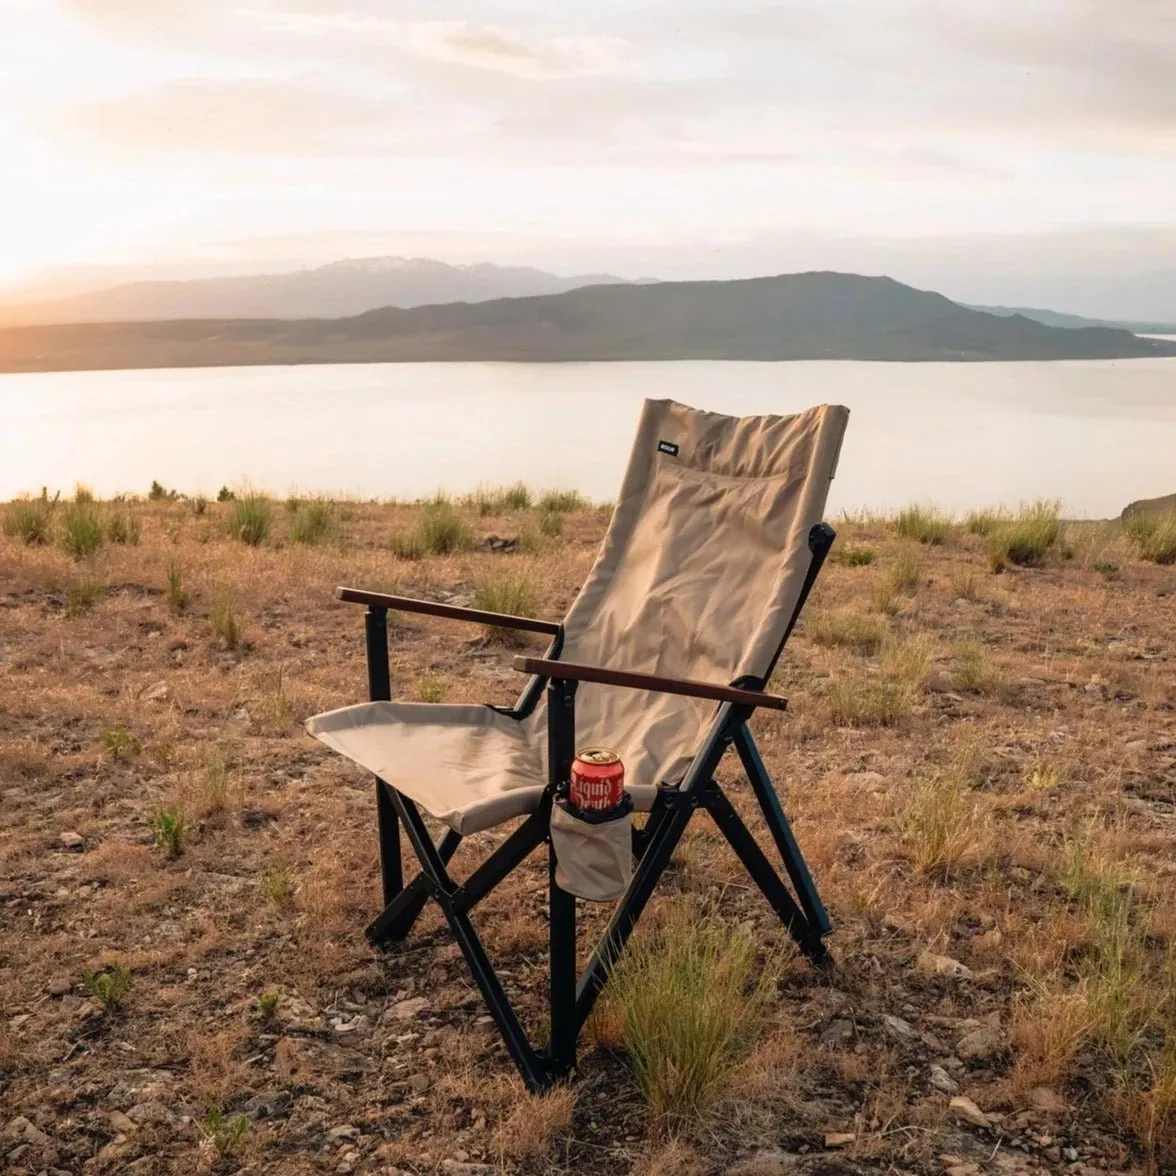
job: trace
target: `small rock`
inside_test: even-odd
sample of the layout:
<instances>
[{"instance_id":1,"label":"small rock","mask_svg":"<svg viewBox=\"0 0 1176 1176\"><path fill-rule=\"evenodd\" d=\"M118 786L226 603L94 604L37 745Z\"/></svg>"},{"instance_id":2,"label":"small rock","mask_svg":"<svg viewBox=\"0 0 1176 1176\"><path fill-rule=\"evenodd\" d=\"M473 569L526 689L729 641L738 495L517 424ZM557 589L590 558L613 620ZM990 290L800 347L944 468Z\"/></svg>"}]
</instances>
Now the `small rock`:
<instances>
[{"instance_id":1,"label":"small rock","mask_svg":"<svg viewBox=\"0 0 1176 1176\"><path fill-rule=\"evenodd\" d=\"M1000 1052L1004 1047L1004 1039L1002 1031L998 1028L990 1025L984 1025L966 1034L957 1042L956 1053L964 1062L985 1060Z\"/></svg>"},{"instance_id":2,"label":"small rock","mask_svg":"<svg viewBox=\"0 0 1176 1176\"><path fill-rule=\"evenodd\" d=\"M75 831L64 831L59 836L59 844L64 848L70 850L81 850L84 845L85 841L84 837Z\"/></svg>"},{"instance_id":3,"label":"small rock","mask_svg":"<svg viewBox=\"0 0 1176 1176\"><path fill-rule=\"evenodd\" d=\"M108 1113L107 1119L111 1127L118 1135L132 1135L137 1129L137 1124L124 1113L116 1110Z\"/></svg>"},{"instance_id":4,"label":"small rock","mask_svg":"<svg viewBox=\"0 0 1176 1176\"><path fill-rule=\"evenodd\" d=\"M900 1039L909 1039L917 1036L916 1031L910 1023L899 1017L891 1015L884 1015L882 1019L886 1030L893 1036Z\"/></svg>"},{"instance_id":5,"label":"small rock","mask_svg":"<svg viewBox=\"0 0 1176 1176\"><path fill-rule=\"evenodd\" d=\"M281 1090L267 1090L259 1093L248 1100L244 1105L243 1109L247 1116L252 1119L262 1120L279 1116L288 1112L292 1104L292 1096L289 1091Z\"/></svg>"},{"instance_id":6,"label":"small rock","mask_svg":"<svg viewBox=\"0 0 1176 1176\"><path fill-rule=\"evenodd\" d=\"M826 1133L825 1138L825 1146L828 1148L841 1148L853 1143L856 1137L854 1133Z\"/></svg>"},{"instance_id":7,"label":"small rock","mask_svg":"<svg viewBox=\"0 0 1176 1176\"><path fill-rule=\"evenodd\" d=\"M167 1108L162 1102L154 1101L147 1101L133 1105L127 1112L128 1117L138 1125L155 1125L168 1123L172 1120Z\"/></svg>"},{"instance_id":8,"label":"small rock","mask_svg":"<svg viewBox=\"0 0 1176 1176\"><path fill-rule=\"evenodd\" d=\"M1029 1102L1034 1110L1044 1113L1064 1113L1068 1111L1069 1107L1065 1100L1055 1091L1046 1087L1035 1087L1029 1093Z\"/></svg>"},{"instance_id":9,"label":"small rock","mask_svg":"<svg viewBox=\"0 0 1176 1176\"><path fill-rule=\"evenodd\" d=\"M949 1105L949 1112L957 1119L978 1127L988 1127L992 1124L988 1116L983 1113L973 1101L964 1096L957 1095L951 1098Z\"/></svg>"},{"instance_id":10,"label":"small rock","mask_svg":"<svg viewBox=\"0 0 1176 1176\"><path fill-rule=\"evenodd\" d=\"M926 689L933 693L951 693L954 689L954 681L950 673L942 669L931 674L926 681Z\"/></svg>"},{"instance_id":11,"label":"small rock","mask_svg":"<svg viewBox=\"0 0 1176 1176\"><path fill-rule=\"evenodd\" d=\"M428 1006L427 998L419 997L401 1001L394 1006L392 1012L394 1017L399 1020L407 1020L416 1016Z\"/></svg>"},{"instance_id":12,"label":"small rock","mask_svg":"<svg viewBox=\"0 0 1176 1176\"><path fill-rule=\"evenodd\" d=\"M1062 1149L1062 1154L1064 1159L1070 1162L1076 1162L1079 1158L1079 1154L1078 1150L1072 1147L1066 1147Z\"/></svg>"},{"instance_id":13,"label":"small rock","mask_svg":"<svg viewBox=\"0 0 1176 1176\"><path fill-rule=\"evenodd\" d=\"M917 970L927 975L944 975L951 976L966 980L972 979L974 974L970 968L953 958L924 951L918 957L916 963Z\"/></svg>"},{"instance_id":14,"label":"small rock","mask_svg":"<svg viewBox=\"0 0 1176 1176\"><path fill-rule=\"evenodd\" d=\"M327 1138L333 1141L345 1140L355 1140L360 1138L362 1133L357 1127L349 1124L345 1124L334 1127L327 1131Z\"/></svg>"},{"instance_id":15,"label":"small rock","mask_svg":"<svg viewBox=\"0 0 1176 1176\"><path fill-rule=\"evenodd\" d=\"M52 977L47 986L47 990L51 996L61 997L66 995L70 992L72 985L70 978L62 976Z\"/></svg>"},{"instance_id":16,"label":"small rock","mask_svg":"<svg viewBox=\"0 0 1176 1176\"><path fill-rule=\"evenodd\" d=\"M844 1019L836 1019L821 1033L819 1041L821 1046L828 1048L832 1048L849 1043L853 1037L853 1025L851 1021Z\"/></svg>"},{"instance_id":17,"label":"small rock","mask_svg":"<svg viewBox=\"0 0 1176 1176\"><path fill-rule=\"evenodd\" d=\"M416 1094L422 1094L429 1088L430 1082L428 1075L420 1073L409 1075L407 1082L409 1089Z\"/></svg>"},{"instance_id":18,"label":"small rock","mask_svg":"<svg viewBox=\"0 0 1176 1176\"><path fill-rule=\"evenodd\" d=\"M168 696L168 687L166 681L159 681L147 687L141 694L140 698L144 701L166 700Z\"/></svg>"},{"instance_id":19,"label":"small rock","mask_svg":"<svg viewBox=\"0 0 1176 1176\"><path fill-rule=\"evenodd\" d=\"M960 1089L958 1084L941 1065L933 1064L930 1068L930 1084L936 1089L948 1095L955 1094Z\"/></svg>"}]
</instances>

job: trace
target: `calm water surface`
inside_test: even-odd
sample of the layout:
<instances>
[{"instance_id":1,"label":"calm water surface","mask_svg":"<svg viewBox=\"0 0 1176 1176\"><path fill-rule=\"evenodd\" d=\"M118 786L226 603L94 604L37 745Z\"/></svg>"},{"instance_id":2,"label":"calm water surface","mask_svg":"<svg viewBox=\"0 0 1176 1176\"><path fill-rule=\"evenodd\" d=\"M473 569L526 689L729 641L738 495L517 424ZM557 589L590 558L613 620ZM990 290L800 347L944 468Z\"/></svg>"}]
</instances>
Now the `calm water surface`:
<instances>
[{"instance_id":1,"label":"calm water surface","mask_svg":"<svg viewBox=\"0 0 1176 1176\"><path fill-rule=\"evenodd\" d=\"M455 492L522 479L535 487L573 487L598 500L614 497L642 398L666 397L725 413L793 412L818 402L842 402L852 411L830 509L892 509L920 499L958 510L1041 497L1060 498L1072 515L1108 517L1136 498L1176 492L1176 358L1097 362L942 364L672 362L668 363L343 365L0 375L0 498L85 482L101 495L145 491L154 478L189 494L245 481L271 491L331 492L370 497L418 497L443 487Z\"/></svg>"}]
</instances>

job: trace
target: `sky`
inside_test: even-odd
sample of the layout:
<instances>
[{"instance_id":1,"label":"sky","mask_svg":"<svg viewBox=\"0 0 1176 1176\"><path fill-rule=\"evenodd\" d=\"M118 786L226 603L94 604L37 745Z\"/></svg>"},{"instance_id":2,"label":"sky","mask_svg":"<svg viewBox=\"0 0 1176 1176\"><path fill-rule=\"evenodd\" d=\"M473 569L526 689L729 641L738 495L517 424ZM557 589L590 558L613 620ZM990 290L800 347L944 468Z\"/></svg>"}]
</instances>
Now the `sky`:
<instances>
[{"instance_id":1,"label":"sky","mask_svg":"<svg viewBox=\"0 0 1176 1176\"><path fill-rule=\"evenodd\" d=\"M0 0L0 155L5 211L0 223L0 285L43 276L174 275L287 268L388 253L666 278L735 277L822 267L885 274L966 300L1031 305L1116 317L1176 318L1176 4L1171 0L642 0L70 0Z\"/></svg>"}]
</instances>

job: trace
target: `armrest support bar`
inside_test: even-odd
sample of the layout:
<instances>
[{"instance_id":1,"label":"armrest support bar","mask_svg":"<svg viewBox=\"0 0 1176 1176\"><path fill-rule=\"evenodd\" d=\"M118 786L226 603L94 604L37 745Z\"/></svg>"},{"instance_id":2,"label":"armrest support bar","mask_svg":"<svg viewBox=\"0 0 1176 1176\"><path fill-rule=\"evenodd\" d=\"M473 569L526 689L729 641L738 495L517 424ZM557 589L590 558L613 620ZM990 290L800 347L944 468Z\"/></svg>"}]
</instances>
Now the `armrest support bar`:
<instances>
[{"instance_id":1,"label":"armrest support bar","mask_svg":"<svg viewBox=\"0 0 1176 1176\"><path fill-rule=\"evenodd\" d=\"M559 623L529 618L525 618L439 603L345 587L336 589L336 596L341 601L366 605L371 608L378 608L417 613L522 631L554 635L560 633Z\"/></svg>"},{"instance_id":2,"label":"armrest support bar","mask_svg":"<svg viewBox=\"0 0 1176 1176\"><path fill-rule=\"evenodd\" d=\"M513 668L519 671L555 680L591 682L634 689L711 699L717 701L784 711L787 706L787 699L757 691L734 687L605 668L538 658L520 656L513 659Z\"/></svg>"}]
</instances>

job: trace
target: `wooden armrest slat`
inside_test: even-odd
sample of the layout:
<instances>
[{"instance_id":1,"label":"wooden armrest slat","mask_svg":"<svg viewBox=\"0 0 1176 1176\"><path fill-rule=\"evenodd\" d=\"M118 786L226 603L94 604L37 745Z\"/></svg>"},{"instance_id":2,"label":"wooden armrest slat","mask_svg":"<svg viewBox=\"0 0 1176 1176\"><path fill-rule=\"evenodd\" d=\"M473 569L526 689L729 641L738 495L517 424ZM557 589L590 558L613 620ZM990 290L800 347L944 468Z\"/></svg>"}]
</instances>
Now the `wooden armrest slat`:
<instances>
[{"instance_id":1,"label":"wooden armrest slat","mask_svg":"<svg viewBox=\"0 0 1176 1176\"><path fill-rule=\"evenodd\" d=\"M391 609L522 631L555 635L560 631L560 625L556 622L520 617L411 598L396 596L341 586L335 593L341 601L366 605L372 608Z\"/></svg>"}]
</instances>

